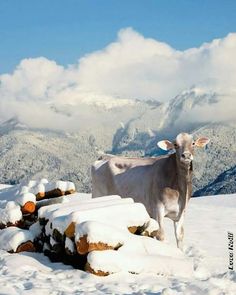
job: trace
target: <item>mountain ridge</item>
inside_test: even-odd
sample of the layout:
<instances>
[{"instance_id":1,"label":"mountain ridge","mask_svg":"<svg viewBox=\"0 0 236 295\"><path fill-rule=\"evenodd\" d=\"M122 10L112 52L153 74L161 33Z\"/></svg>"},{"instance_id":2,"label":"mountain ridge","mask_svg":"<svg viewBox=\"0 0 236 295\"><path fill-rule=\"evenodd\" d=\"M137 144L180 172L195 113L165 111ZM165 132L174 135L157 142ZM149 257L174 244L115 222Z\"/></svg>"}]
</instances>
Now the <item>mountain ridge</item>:
<instances>
[{"instance_id":1,"label":"mountain ridge","mask_svg":"<svg viewBox=\"0 0 236 295\"><path fill-rule=\"evenodd\" d=\"M158 140L167 139L172 140L181 131L189 132L196 136L208 136L211 140L206 150L197 149L194 162L194 176L193 181L194 191L198 192L212 183L222 173L236 165L236 151L234 147L236 140L235 130L236 122L193 122L182 125L185 114L189 114L197 106L203 106L216 103L218 97L216 93L206 93L195 88L182 93L166 104L150 100L146 102L135 100L133 104L106 109L102 106L92 105L82 105L78 110L73 106L58 106L51 111L58 112L72 121L73 125L77 124L74 129L58 130L47 128L33 128L28 126L15 117L0 124L0 133L1 157L0 168L1 172L0 182L7 183L16 183L28 178L46 176L50 179L60 179L75 181L79 189L86 192L90 191L90 166L100 153L111 153L132 156L155 156L161 153L156 144ZM230 186L230 192L236 192L236 186ZM226 183L230 180L225 178ZM213 188L209 189L211 194Z\"/></svg>"}]
</instances>

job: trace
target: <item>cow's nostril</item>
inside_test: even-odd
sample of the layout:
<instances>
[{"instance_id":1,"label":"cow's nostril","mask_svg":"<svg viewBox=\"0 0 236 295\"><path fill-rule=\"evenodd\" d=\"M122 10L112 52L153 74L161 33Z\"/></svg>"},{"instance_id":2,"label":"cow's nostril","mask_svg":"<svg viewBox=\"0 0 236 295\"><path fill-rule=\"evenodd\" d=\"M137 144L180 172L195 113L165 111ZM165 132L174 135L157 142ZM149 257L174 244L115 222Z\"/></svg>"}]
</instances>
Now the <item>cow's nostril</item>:
<instances>
[{"instance_id":1,"label":"cow's nostril","mask_svg":"<svg viewBox=\"0 0 236 295\"><path fill-rule=\"evenodd\" d=\"M185 152L181 155L182 159L187 160L192 160L192 156L191 153Z\"/></svg>"}]
</instances>

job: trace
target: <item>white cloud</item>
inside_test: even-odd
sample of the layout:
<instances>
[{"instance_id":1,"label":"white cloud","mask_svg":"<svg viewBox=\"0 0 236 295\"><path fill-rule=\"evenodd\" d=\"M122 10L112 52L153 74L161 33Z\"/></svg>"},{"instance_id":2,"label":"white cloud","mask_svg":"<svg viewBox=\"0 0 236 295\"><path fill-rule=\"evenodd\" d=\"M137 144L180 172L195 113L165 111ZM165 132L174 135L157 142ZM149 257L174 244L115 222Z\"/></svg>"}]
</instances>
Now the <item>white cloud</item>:
<instances>
[{"instance_id":1,"label":"white cloud","mask_svg":"<svg viewBox=\"0 0 236 295\"><path fill-rule=\"evenodd\" d=\"M39 114L47 112L48 116L52 116L52 121L55 121L55 114L46 107L45 103L66 104L71 104L75 106L82 101L103 100L107 103L111 97L117 96L125 98L133 98L146 99L153 98L165 102L172 98L185 89L189 88L193 85L202 85L223 95L217 110L218 114L224 103L224 96L228 104L232 104L228 112L235 108L236 62L235 56L236 48L236 34L232 33L222 39L214 40L210 43L204 44L198 48L193 48L183 51L178 51L166 44L150 38L146 38L130 28L120 30L117 40L102 50L91 53L81 58L77 64L66 67L61 66L54 62L43 57L22 60L13 73L0 75L0 113L3 119L15 115L22 117L28 116L30 122L37 125L42 119ZM227 118L231 116L224 112L219 117ZM32 117L30 109L34 113ZM217 104L213 107L217 108Z\"/></svg>"}]
</instances>

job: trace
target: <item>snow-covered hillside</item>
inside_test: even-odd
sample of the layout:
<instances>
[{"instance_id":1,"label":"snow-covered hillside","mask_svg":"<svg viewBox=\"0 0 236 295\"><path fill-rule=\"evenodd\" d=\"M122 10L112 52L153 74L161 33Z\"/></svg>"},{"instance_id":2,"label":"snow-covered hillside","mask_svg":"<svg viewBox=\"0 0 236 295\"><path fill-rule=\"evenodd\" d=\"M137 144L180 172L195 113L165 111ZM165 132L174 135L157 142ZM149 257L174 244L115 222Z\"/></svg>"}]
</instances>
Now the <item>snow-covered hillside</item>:
<instances>
[{"instance_id":1,"label":"snow-covered hillside","mask_svg":"<svg viewBox=\"0 0 236 295\"><path fill-rule=\"evenodd\" d=\"M113 148L112 153L122 153L129 156L142 155L154 155L158 152L156 142L160 139L172 139L167 135L161 136L150 128L146 133L139 130L134 128L134 122L120 128L116 133L113 127L106 125L104 133L103 128L91 129L91 133L68 133L45 130L27 129L24 128L11 130L0 137L1 154L0 171L1 169L0 182L13 184L33 178L40 178L45 176L53 180L58 179L74 181L78 189L86 192L90 191L90 168L92 163L96 160L100 153L108 151ZM235 184L230 177L216 178L221 174L235 166L236 152L234 148L236 137L234 123L228 124L209 124L194 131L196 138L198 135L210 137L211 141L206 150L197 149L195 154L194 163L194 178L193 182L195 190L202 189L206 194L225 193L234 193L236 189ZM220 190L214 190L212 186L207 189L203 189L215 180L220 181Z\"/></svg>"},{"instance_id":2,"label":"snow-covered hillside","mask_svg":"<svg viewBox=\"0 0 236 295\"><path fill-rule=\"evenodd\" d=\"M184 294L189 295L200 294L218 295L223 294L232 295L236 295L236 276L235 271L228 271L229 260L228 237L228 232L232 232L236 236L236 221L234 217L236 208L236 195L223 195L216 197L204 197L191 199L187 210L185 230L185 254L193 259L194 274L186 278L182 278L177 270L172 277L154 275L149 273L137 275L124 272L111 275L107 277L99 277L77 270L71 268L60 263L51 263L43 254L35 253L8 254L4 251L0 250L0 294L99 294L156 294L169 295ZM165 243L175 246L173 230L173 224L167 218L165 220L167 235L167 240ZM3 186L2 189L9 189ZM235 248L234 255L236 255Z\"/></svg>"}]
</instances>

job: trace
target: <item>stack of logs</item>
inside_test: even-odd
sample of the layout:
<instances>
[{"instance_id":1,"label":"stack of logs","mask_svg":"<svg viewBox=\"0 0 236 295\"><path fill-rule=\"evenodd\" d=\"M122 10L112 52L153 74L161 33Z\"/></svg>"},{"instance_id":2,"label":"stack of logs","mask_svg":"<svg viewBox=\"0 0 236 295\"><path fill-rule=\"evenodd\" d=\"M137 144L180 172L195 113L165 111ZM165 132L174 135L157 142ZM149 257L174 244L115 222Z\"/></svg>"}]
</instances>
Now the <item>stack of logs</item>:
<instances>
[{"instance_id":1,"label":"stack of logs","mask_svg":"<svg viewBox=\"0 0 236 295\"><path fill-rule=\"evenodd\" d=\"M158 228L157 224L148 214L144 206L140 203L134 203L133 199L129 198L123 199L119 196L108 196L92 199L90 195L76 193L73 182L58 182L53 184L41 179L41 182L30 181L27 186L23 186L17 191L15 201L10 201L0 214L1 227L0 236L0 248L10 252L33 251L42 252L55 262L62 262L97 275L107 275L111 272L105 267L97 266L97 262L100 258L98 252L102 251L105 256L114 255L108 251L115 251L124 250L131 245L136 244L140 252L147 253L143 242L144 236L154 237ZM15 213L7 215L7 210L15 210ZM145 238L153 241L153 243L158 243L155 239ZM153 244L152 247L157 246Z\"/></svg>"},{"instance_id":2,"label":"stack of logs","mask_svg":"<svg viewBox=\"0 0 236 295\"><path fill-rule=\"evenodd\" d=\"M26 185L22 185L10 188L6 194L6 199L12 199L6 203L5 208L0 208L0 248L8 251L9 252L36 251L34 243L34 237L29 228L36 223L38 219L38 211L40 207L48 204L61 202L70 200L68 195L75 194L75 187L74 183L65 181L49 182L45 179L41 179L40 181L29 181ZM19 244L16 249L15 244ZM65 196L67 196L64 201Z\"/></svg>"}]
</instances>

